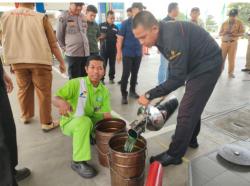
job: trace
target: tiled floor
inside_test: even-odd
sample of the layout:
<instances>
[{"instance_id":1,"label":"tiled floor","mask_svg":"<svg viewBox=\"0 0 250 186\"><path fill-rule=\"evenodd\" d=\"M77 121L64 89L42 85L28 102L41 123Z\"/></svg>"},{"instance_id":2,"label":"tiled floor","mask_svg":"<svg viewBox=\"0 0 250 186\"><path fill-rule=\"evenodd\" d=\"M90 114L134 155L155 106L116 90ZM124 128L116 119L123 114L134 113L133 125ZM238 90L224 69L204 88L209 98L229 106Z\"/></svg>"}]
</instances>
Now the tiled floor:
<instances>
[{"instance_id":1,"label":"tiled floor","mask_svg":"<svg viewBox=\"0 0 250 186\"><path fill-rule=\"evenodd\" d=\"M250 185L250 167L246 167L233 164L228 162L217 155L217 151L204 155L198 158L191 160L190 167L190 178L191 176L190 182L190 186L237 186L235 185L241 186L245 186Z\"/></svg>"}]
</instances>

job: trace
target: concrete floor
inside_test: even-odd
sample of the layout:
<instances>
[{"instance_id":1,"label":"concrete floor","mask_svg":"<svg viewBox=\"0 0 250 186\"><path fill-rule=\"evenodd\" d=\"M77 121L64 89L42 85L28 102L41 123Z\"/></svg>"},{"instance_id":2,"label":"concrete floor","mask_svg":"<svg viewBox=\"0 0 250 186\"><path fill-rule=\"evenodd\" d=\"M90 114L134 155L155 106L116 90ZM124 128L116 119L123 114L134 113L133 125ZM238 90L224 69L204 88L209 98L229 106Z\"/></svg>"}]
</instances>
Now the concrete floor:
<instances>
[{"instance_id":1,"label":"concrete floor","mask_svg":"<svg viewBox=\"0 0 250 186\"><path fill-rule=\"evenodd\" d=\"M91 162L97 169L99 173L98 176L92 179L83 179L70 169L71 153L71 139L61 134L60 128L48 133L43 133L39 127L38 106L36 104L36 115L32 123L27 125L22 124L19 119L19 108L16 95L17 89L15 84L15 91L10 95L10 99L16 123L19 152L19 167L25 166L31 168L32 174L28 179L21 181L19 186L78 186L82 185L89 186L95 186L110 185L110 178L109 169L101 167L98 163L97 156L97 150L92 146L92 154L93 158ZM236 79L228 79L225 69L207 105L203 114L203 122L201 132L198 138L200 145L199 149L194 150L189 148L183 160L183 164L176 166L171 166L164 168L163 186L183 186L189 184L188 169L190 160L199 157L215 150L223 144L232 143L242 140L249 141L249 137L241 138L213 125L215 118L223 116L226 120L228 114L235 112L238 108L245 107L249 108L250 82L250 74L244 73L239 70L245 66L245 57L247 41L242 39L239 43L236 65ZM157 132L146 132L143 136L147 139L148 147L146 169L147 173L149 163L148 160L151 155L155 155L167 149L176 124L176 112L163 129ZM138 82L138 93L142 94L149 89L156 85L159 62L159 56L153 48L150 56L145 56L142 62ZM107 82L106 84L112 94L111 101L113 110L119 114L128 121L135 119L138 106L137 101L130 99L128 105L121 105L121 99L119 86L117 84L111 85ZM55 68L53 72L53 93L68 80L57 73ZM184 86L173 93L180 100L184 91ZM117 74L116 81L120 80L121 72L121 64L117 66ZM55 108L53 108L53 115L55 119L59 117Z\"/></svg>"}]
</instances>

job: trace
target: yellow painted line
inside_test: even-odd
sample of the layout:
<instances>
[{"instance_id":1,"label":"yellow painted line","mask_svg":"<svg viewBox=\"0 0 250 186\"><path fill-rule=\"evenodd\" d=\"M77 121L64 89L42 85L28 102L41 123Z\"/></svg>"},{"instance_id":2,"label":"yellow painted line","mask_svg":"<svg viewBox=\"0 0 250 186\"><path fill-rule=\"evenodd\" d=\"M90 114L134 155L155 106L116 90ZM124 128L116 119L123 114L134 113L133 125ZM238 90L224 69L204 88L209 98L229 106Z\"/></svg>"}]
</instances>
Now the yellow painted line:
<instances>
[{"instance_id":1,"label":"yellow painted line","mask_svg":"<svg viewBox=\"0 0 250 186\"><path fill-rule=\"evenodd\" d=\"M155 143L157 143L162 147L165 149L168 149L168 146L156 139L153 140L157 142Z\"/></svg>"},{"instance_id":2,"label":"yellow painted line","mask_svg":"<svg viewBox=\"0 0 250 186\"><path fill-rule=\"evenodd\" d=\"M187 158L185 157L184 157L182 157L183 162L187 164L191 161Z\"/></svg>"}]
</instances>

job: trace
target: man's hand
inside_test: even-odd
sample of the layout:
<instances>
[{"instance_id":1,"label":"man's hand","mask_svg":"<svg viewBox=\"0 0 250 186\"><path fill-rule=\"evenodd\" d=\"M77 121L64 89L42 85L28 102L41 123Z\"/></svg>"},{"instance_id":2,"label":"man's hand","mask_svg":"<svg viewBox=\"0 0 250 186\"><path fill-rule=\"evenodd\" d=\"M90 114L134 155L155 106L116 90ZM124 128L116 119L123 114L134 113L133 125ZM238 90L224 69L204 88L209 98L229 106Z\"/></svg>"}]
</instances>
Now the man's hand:
<instances>
[{"instance_id":1,"label":"man's hand","mask_svg":"<svg viewBox=\"0 0 250 186\"><path fill-rule=\"evenodd\" d=\"M97 39L102 40L104 40L106 38L106 34L105 33L101 33L100 37Z\"/></svg>"},{"instance_id":2,"label":"man's hand","mask_svg":"<svg viewBox=\"0 0 250 186\"><path fill-rule=\"evenodd\" d=\"M11 78L4 72L3 78L5 83L6 89L8 93L11 93L13 89L13 84Z\"/></svg>"},{"instance_id":3,"label":"man's hand","mask_svg":"<svg viewBox=\"0 0 250 186\"><path fill-rule=\"evenodd\" d=\"M62 100L60 100L60 103L58 105L59 113L60 115L69 116L69 113L72 112L72 108L70 104L66 101Z\"/></svg>"},{"instance_id":4,"label":"man's hand","mask_svg":"<svg viewBox=\"0 0 250 186\"><path fill-rule=\"evenodd\" d=\"M111 113L104 113L104 119L108 119L112 118L112 117Z\"/></svg>"},{"instance_id":5,"label":"man's hand","mask_svg":"<svg viewBox=\"0 0 250 186\"><path fill-rule=\"evenodd\" d=\"M139 104L144 106L148 106L148 105L150 102L150 100L149 100L143 95L139 97L138 102Z\"/></svg>"},{"instance_id":6,"label":"man's hand","mask_svg":"<svg viewBox=\"0 0 250 186\"><path fill-rule=\"evenodd\" d=\"M59 68L61 73L65 73L66 71L65 63L63 62L64 63L60 63Z\"/></svg>"},{"instance_id":7,"label":"man's hand","mask_svg":"<svg viewBox=\"0 0 250 186\"><path fill-rule=\"evenodd\" d=\"M121 52L117 52L116 59L116 60L118 63L119 65L121 63L122 59L122 53Z\"/></svg>"}]
</instances>

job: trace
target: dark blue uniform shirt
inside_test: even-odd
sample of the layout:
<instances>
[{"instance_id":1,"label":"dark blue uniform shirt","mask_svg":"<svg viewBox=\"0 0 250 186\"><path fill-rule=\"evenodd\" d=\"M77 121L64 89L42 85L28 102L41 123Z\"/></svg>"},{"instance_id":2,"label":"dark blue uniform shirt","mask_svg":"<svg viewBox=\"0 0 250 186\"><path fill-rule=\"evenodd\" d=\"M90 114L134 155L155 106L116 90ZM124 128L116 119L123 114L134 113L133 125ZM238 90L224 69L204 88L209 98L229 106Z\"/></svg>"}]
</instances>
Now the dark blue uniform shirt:
<instances>
[{"instance_id":1,"label":"dark blue uniform shirt","mask_svg":"<svg viewBox=\"0 0 250 186\"><path fill-rule=\"evenodd\" d=\"M209 33L202 28L192 23L179 21L169 22L162 21L158 24L160 29L158 39L156 45L159 50L169 61L169 77L167 81L160 85L149 91L150 99L166 95L173 91L184 84L186 80L188 81L212 70L215 68L222 68L222 57L221 50L215 40L211 37Z\"/></svg>"},{"instance_id":2,"label":"dark blue uniform shirt","mask_svg":"<svg viewBox=\"0 0 250 186\"><path fill-rule=\"evenodd\" d=\"M167 16L161 21L167 21L165 22L171 21L175 21L175 19L169 16Z\"/></svg>"},{"instance_id":3,"label":"dark blue uniform shirt","mask_svg":"<svg viewBox=\"0 0 250 186\"><path fill-rule=\"evenodd\" d=\"M106 22L100 24L100 30L101 34L105 34L105 38L102 42L101 40L101 51L105 52L109 51L111 52L115 52L116 50L116 43L118 31L119 31L117 26L113 24L111 25Z\"/></svg>"},{"instance_id":4,"label":"dark blue uniform shirt","mask_svg":"<svg viewBox=\"0 0 250 186\"><path fill-rule=\"evenodd\" d=\"M132 57L141 56L142 54L142 47L138 39L136 39L132 31L132 18L129 18L122 23L121 28L118 34L119 35L124 37L122 49L123 56Z\"/></svg>"}]
</instances>

